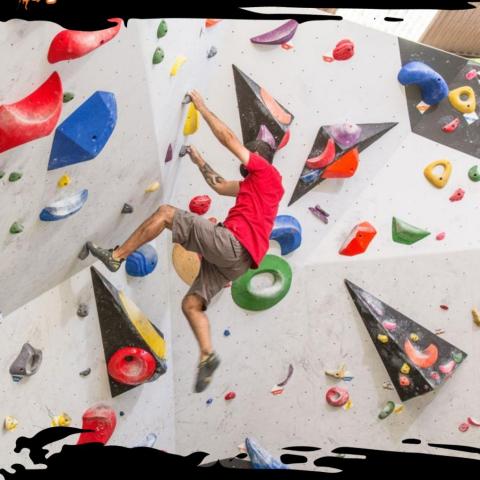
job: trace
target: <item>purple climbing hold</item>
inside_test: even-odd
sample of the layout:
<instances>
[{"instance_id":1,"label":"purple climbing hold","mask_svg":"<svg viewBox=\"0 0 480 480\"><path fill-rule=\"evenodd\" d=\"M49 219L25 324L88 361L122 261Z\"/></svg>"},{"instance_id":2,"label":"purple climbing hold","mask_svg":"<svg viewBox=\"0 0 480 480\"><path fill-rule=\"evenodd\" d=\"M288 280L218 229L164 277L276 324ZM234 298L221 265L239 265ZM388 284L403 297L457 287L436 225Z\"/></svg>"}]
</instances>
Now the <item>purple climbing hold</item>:
<instances>
[{"instance_id":1,"label":"purple climbing hold","mask_svg":"<svg viewBox=\"0 0 480 480\"><path fill-rule=\"evenodd\" d=\"M292 19L283 24L275 29L260 35L250 38L250 42L258 44L277 45L284 44L290 40L294 35L298 26L298 22Z\"/></svg>"},{"instance_id":2,"label":"purple climbing hold","mask_svg":"<svg viewBox=\"0 0 480 480\"><path fill-rule=\"evenodd\" d=\"M329 214L325 211L318 205L314 206L316 207L309 207L309 210L318 218L323 222L328 225L328 220Z\"/></svg>"},{"instance_id":3,"label":"purple climbing hold","mask_svg":"<svg viewBox=\"0 0 480 480\"><path fill-rule=\"evenodd\" d=\"M362 130L360 126L356 124L348 123L341 124L335 124L328 128L329 133L338 145L343 148L348 148L354 145L359 141L361 134Z\"/></svg>"},{"instance_id":4,"label":"purple climbing hold","mask_svg":"<svg viewBox=\"0 0 480 480\"><path fill-rule=\"evenodd\" d=\"M167 152L165 158L165 163L170 162L173 158L173 151L172 146L173 145L169 144L167 150Z\"/></svg>"},{"instance_id":5,"label":"purple climbing hold","mask_svg":"<svg viewBox=\"0 0 480 480\"><path fill-rule=\"evenodd\" d=\"M272 134L266 125L262 124L260 127L256 140L260 140L268 144L272 150L276 150L276 143L274 138Z\"/></svg>"}]
</instances>

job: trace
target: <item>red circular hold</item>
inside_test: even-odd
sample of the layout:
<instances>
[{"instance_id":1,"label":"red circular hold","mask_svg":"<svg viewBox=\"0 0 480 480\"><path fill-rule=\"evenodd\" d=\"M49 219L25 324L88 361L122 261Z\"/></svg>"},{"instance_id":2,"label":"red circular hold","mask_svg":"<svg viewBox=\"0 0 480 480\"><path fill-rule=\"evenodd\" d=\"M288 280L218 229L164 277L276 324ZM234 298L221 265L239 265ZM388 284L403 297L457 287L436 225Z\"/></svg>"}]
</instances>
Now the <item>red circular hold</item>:
<instances>
[{"instance_id":1,"label":"red circular hold","mask_svg":"<svg viewBox=\"0 0 480 480\"><path fill-rule=\"evenodd\" d=\"M461 423L458 428L461 433L466 432L469 428L469 424L464 422L465 423Z\"/></svg>"},{"instance_id":2,"label":"red circular hold","mask_svg":"<svg viewBox=\"0 0 480 480\"><path fill-rule=\"evenodd\" d=\"M340 387L331 387L326 393L326 400L329 405L336 407L340 407L346 404L349 399L349 395L348 391Z\"/></svg>"},{"instance_id":3,"label":"red circular hold","mask_svg":"<svg viewBox=\"0 0 480 480\"><path fill-rule=\"evenodd\" d=\"M332 54L334 59L342 61L350 59L354 54L354 45L352 41L348 39L344 39L338 42Z\"/></svg>"},{"instance_id":4,"label":"red circular hold","mask_svg":"<svg viewBox=\"0 0 480 480\"><path fill-rule=\"evenodd\" d=\"M227 393L224 398L226 399L224 400L231 400L235 398L236 396L237 395L233 392L231 391Z\"/></svg>"},{"instance_id":5,"label":"red circular hold","mask_svg":"<svg viewBox=\"0 0 480 480\"><path fill-rule=\"evenodd\" d=\"M207 195L199 195L201 196L196 196L191 199L189 206L190 211L197 214L202 215L206 213L209 209L211 204L211 198Z\"/></svg>"},{"instance_id":6,"label":"red circular hold","mask_svg":"<svg viewBox=\"0 0 480 480\"><path fill-rule=\"evenodd\" d=\"M122 384L129 385L139 385L148 381L153 375L157 367L157 363L152 354L147 351L140 348L132 347L125 347L116 351L110 358L108 362L108 373L113 379Z\"/></svg>"}]
</instances>

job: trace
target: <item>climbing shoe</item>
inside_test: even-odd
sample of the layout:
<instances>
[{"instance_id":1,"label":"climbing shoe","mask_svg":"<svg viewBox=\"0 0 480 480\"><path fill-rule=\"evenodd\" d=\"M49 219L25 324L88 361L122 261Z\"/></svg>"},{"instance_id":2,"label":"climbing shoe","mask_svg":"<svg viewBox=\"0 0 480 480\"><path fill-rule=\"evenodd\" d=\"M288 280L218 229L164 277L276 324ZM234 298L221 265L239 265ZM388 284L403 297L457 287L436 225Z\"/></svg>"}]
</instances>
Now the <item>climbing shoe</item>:
<instances>
[{"instance_id":1,"label":"climbing shoe","mask_svg":"<svg viewBox=\"0 0 480 480\"><path fill-rule=\"evenodd\" d=\"M203 361L199 363L198 368L197 377L195 387L195 392L199 393L205 390L211 382L213 373L216 370L220 363L220 359L214 351Z\"/></svg>"},{"instance_id":2,"label":"climbing shoe","mask_svg":"<svg viewBox=\"0 0 480 480\"><path fill-rule=\"evenodd\" d=\"M113 259L113 253L114 249L104 249L96 245L91 242L87 242L87 247L91 254L97 258L112 272L118 271L122 264L124 260L122 259Z\"/></svg>"}]
</instances>

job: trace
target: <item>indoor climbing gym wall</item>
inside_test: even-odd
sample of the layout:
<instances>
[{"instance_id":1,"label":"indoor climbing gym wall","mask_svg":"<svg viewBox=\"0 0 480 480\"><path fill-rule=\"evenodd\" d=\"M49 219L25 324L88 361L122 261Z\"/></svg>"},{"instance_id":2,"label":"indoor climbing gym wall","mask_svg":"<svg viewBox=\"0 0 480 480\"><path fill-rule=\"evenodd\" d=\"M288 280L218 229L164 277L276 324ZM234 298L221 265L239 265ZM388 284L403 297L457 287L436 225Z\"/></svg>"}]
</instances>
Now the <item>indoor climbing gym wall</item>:
<instances>
[{"instance_id":1,"label":"indoor climbing gym wall","mask_svg":"<svg viewBox=\"0 0 480 480\"><path fill-rule=\"evenodd\" d=\"M96 441L131 447L145 445L185 455L201 449L220 459L246 451L254 438L271 451L290 445L313 445L325 452L343 445L408 450L403 438L420 438L416 452L435 439L454 444L474 442L480 433L476 400L480 392L473 370L480 359L475 345L480 327L478 272L480 145L476 99L480 92L480 66L464 59L345 21L243 21L169 18L127 22L113 18L105 30L89 32L68 31L52 23L11 21L0 25L0 51L5 62L0 80L0 194L1 198L0 303L0 394L4 427L0 436L0 463L11 462L17 436L30 436L49 426L69 425L94 429L66 442ZM220 222L235 202L212 191L183 148L193 143L213 169L227 179L242 179L239 163L216 139L185 94L194 87L203 95L209 108L232 128L245 144L258 139L270 146L270 160L280 172L285 190L271 236L270 249L258 270L251 270L225 287L208 308L214 346L222 361L208 389L193 394L198 348L179 305L199 269L199 256L173 243L170 231L131 254L119 272L112 273L90 255L85 242L112 247L123 242L135 227L164 202Z\"/></svg>"}]
</instances>

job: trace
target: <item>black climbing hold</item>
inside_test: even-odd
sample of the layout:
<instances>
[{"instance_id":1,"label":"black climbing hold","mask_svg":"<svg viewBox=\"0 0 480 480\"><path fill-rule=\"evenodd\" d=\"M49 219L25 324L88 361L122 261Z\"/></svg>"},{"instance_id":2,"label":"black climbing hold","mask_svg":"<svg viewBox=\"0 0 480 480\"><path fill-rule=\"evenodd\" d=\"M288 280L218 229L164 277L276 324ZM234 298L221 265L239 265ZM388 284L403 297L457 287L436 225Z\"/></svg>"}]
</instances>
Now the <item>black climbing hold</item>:
<instances>
[{"instance_id":1,"label":"black climbing hold","mask_svg":"<svg viewBox=\"0 0 480 480\"><path fill-rule=\"evenodd\" d=\"M134 210L132 206L126 203L123 206L121 213L124 214L128 214L133 213Z\"/></svg>"},{"instance_id":2,"label":"black climbing hold","mask_svg":"<svg viewBox=\"0 0 480 480\"><path fill-rule=\"evenodd\" d=\"M184 105L190 103L192 100L189 94L186 94L183 100L182 99L182 104Z\"/></svg>"},{"instance_id":3,"label":"black climbing hold","mask_svg":"<svg viewBox=\"0 0 480 480\"><path fill-rule=\"evenodd\" d=\"M81 260L83 260L87 258L89 254L89 250L88 249L87 244L84 244L83 248L82 246L82 249L78 255L78 258Z\"/></svg>"},{"instance_id":4,"label":"black climbing hold","mask_svg":"<svg viewBox=\"0 0 480 480\"><path fill-rule=\"evenodd\" d=\"M215 56L218 52L218 51L215 46L211 46L207 53L207 58L209 59Z\"/></svg>"},{"instance_id":5,"label":"black climbing hold","mask_svg":"<svg viewBox=\"0 0 480 480\"><path fill-rule=\"evenodd\" d=\"M36 349L26 342L22 347L21 351L16 359L12 364L9 371L12 376L13 381L18 382L25 376L31 376L37 372L42 360L42 354L41 350Z\"/></svg>"},{"instance_id":6,"label":"black climbing hold","mask_svg":"<svg viewBox=\"0 0 480 480\"><path fill-rule=\"evenodd\" d=\"M119 414L120 416L124 416L126 414L122 411L120 411Z\"/></svg>"},{"instance_id":7,"label":"black climbing hold","mask_svg":"<svg viewBox=\"0 0 480 480\"><path fill-rule=\"evenodd\" d=\"M180 150L179 155L179 157L182 157L186 155L188 150L188 146L184 145L183 145Z\"/></svg>"},{"instance_id":8,"label":"black climbing hold","mask_svg":"<svg viewBox=\"0 0 480 480\"><path fill-rule=\"evenodd\" d=\"M91 368L87 368L87 369L79 373L80 376L84 377L88 376L91 372Z\"/></svg>"},{"instance_id":9,"label":"black climbing hold","mask_svg":"<svg viewBox=\"0 0 480 480\"><path fill-rule=\"evenodd\" d=\"M74 99L75 96L74 93L70 92L65 92L63 95L63 103L67 103Z\"/></svg>"},{"instance_id":10,"label":"black climbing hold","mask_svg":"<svg viewBox=\"0 0 480 480\"><path fill-rule=\"evenodd\" d=\"M87 304L82 303L78 305L77 314L79 317L84 317L88 316L89 312L89 308Z\"/></svg>"},{"instance_id":11,"label":"black climbing hold","mask_svg":"<svg viewBox=\"0 0 480 480\"><path fill-rule=\"evenodd\" d=\"M18 172L12 172L9 176L9 178L8 178L10 182L14 182L20 180L22 177L22 173Z\"/></svg>"}]
</instances>

